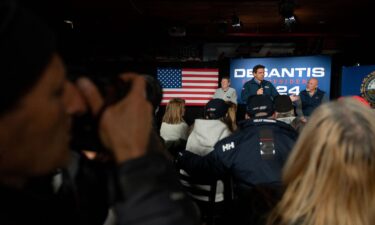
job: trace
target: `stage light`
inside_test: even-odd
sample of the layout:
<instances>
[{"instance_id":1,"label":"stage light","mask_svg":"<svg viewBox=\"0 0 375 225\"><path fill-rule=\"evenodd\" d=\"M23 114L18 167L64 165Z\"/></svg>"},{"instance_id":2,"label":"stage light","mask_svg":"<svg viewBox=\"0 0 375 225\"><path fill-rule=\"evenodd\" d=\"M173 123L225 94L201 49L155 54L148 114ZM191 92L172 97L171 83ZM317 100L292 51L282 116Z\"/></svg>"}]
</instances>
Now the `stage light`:
<instances>
[{"instance_id":1,"label":"stage light","mask_svg":"<svg viewBox=\"0 0 375 225\"><path fill-rule=\"evenodd\" d=\"M234 14L232 17L232 27L238 29L242 27L242 24L239 17L238 16Z\"/></svg>"},{"instance_id":2,"label":"stage light","mask_svg":"<svg viewBox=\"0 0 375 225\"><path fill-rule=\"evenodd\" d=\"M73 21L69 20L64 20L64 24L65 23L69 25L71 29L74 29L74 25Z\"/></svg>"},{"instance_id":3,"label":"stage light","mask_svg":"<svg viewBox=\"0 0 375 225\"><path fill-rule=\"evenodd\" d=\"M292 16L288 18L284 18L284 21L285 25L290 26L296 23L296 20L294 16Z\"/></svg>"},{"instance_id":4,"label":"stage light","mask_svg":"<svg viewBox=\"0 0 375 225\"><path fill-rule=\"evenodd\" d=\"M279 3L279 14L283 17L284 25L285 29L290 32L292 31L297 21L296 20L296 16L295 18L294 12L296 5L295 1L293 0L281 0Z\"/></svg>"}]
</instances>

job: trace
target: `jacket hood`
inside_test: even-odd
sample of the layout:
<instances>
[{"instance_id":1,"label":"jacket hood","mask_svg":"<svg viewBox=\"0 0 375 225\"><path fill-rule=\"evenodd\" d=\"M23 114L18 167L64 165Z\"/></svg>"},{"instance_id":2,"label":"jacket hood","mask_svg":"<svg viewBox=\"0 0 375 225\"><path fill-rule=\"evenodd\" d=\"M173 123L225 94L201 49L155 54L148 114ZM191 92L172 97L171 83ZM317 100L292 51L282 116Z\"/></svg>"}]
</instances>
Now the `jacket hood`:
<instances>
[{"instance_id":1,"label":"jacket hood","mask_svg":"<svg viewBox=\"0 0 375 225\"><path fill-rule=\"evenodd\" d=\"M219 120L211 120L197 119L195 121L194 128L188 139L186 149L190 151L199 155L205 155L213 150L215 144L220 140L230 135L231 133L229 129L226 124Z\"/></svg>"}]
</instances>

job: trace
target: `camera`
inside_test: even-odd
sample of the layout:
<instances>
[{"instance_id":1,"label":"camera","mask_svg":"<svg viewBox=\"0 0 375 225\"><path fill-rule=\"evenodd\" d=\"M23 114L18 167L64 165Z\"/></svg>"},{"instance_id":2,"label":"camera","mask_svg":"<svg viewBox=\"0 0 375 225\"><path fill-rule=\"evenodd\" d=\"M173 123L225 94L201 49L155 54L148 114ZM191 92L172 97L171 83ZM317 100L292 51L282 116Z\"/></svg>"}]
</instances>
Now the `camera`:
<instances>
[{"instance_id":1,"label":"camera","mask_svg":"<svg viewBox=\"0 0 375 225\"><path fill-rule=\"evenodd\" d=\"M118 75L116 76L93 76L89 77L97 87L104 100L104 105L98 114L94 116L90 111L82 115L77 115L73 117L72 136L70 146L72 150L77 151L88 150L96 152L102 152L106 150L101 141L98 131L98 127L101 116L107 107L116 103L127 96L131 88L131 82L122 80ZM145 91L147 100L151 103L155 112L160 104L162 97L162 89L159 81L150 75L139 74L146 79L146 89ZM78 76L69 76L70 80L74 81L80 77Z\"/></svg>"}]
</instances>

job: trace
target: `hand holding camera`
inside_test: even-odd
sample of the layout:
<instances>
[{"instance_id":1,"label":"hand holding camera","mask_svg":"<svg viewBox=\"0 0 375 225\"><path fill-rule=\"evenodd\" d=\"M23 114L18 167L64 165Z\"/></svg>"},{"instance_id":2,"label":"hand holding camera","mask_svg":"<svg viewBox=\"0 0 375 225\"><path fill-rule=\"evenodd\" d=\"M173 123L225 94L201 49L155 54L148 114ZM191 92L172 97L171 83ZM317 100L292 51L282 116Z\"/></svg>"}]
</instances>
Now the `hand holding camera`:
<instances>
[{"instance_id":1,"label":"hand holding camera","mask_svg":"<svg viewBox=\"0 0 375 225\"><path fill-rule=\"evenodd\" d=\"M145 92L146 86L144 78L135 74L124 74L119 77L125 82L131 84L128 92L125 97L117 102L107 106L103 109L105 102L97 87L88 78L82 78L78 79L77 83L85 98L93 114L97 116L101 113L98 123L98 130L101 141L106 148L111 150L117 163L120 163L141 156L146 153L152 122L152 105L147 101Z\"/></svg>"}]
</instances>

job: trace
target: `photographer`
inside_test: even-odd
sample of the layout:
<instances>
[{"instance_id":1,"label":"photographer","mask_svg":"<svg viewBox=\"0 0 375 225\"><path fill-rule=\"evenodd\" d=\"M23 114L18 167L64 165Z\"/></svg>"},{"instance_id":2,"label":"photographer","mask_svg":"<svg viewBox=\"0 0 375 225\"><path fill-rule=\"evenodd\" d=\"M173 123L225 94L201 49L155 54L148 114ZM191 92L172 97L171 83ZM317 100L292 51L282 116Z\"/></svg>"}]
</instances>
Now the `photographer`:
<instances>
[{"instance_id":1,"label":"photographer","mask_svg":"<svg viewBox=\"0 0 375 225\"><path fill-rule=\"evenodd\" d=\"M79 207L81 202L74 189L62 190L54 190L49 186L36 186L58 170L64 170L71 157L69 146L71 119L73 115L86 109L82 102L86 102L93 115L98 115L103 107L104 101L95 85L84 77L77 81L80 93L73 84L66 81L64 65L55 48L52 35L44 25L29 12L17 6L12 1L0 3L0 66L1 70L0 97L0 224L90 224L80 217L80 212L85 211ZM110 150L116 163L113 168L103 172L108 175L108 190L100 198L108 195L116 210L116 224L196 224L196 216L189 201L181 191L173 170L161 154L146 152L152 124L152 107L145 99L145 82L143 78L131 74L123 77L124 80L131 82L131 88L126 97L114 105L108 106L101 115L98 126L101 140L105 147ZM72 185L64 183L62 189ZM69 178L62 181L68 182ZM76 208L70 208L73 204ZM96 221L97 225L102 221Z\"/></svg>"}]
</instances>

